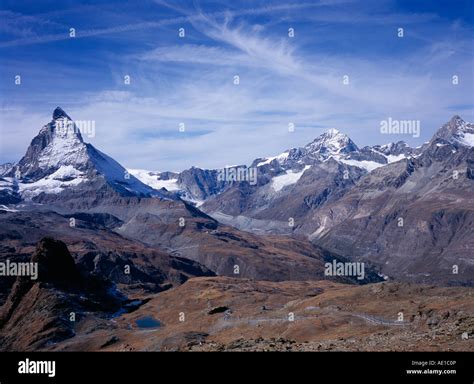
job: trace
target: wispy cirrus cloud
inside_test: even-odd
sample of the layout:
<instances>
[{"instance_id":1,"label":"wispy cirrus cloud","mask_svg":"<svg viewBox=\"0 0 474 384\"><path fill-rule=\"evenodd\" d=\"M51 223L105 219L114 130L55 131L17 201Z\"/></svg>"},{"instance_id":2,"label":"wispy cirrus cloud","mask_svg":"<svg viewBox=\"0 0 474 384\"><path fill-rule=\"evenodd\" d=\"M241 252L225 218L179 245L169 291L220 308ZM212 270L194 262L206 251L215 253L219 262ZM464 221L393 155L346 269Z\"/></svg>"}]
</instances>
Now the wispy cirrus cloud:
<instances>
[{"instance_id":1,"label":"wispy cirrus cloud","mask_svg":"<svg viewBox=\"0 0 474 384\"><path fill-rule=\"evenodd\" d=\"M47 24L57 26L61 25L44 18L39 18L3 10L3 20L0 24L0 30L23 37L14 39L0 43L0 48L36 44L42 44L66 40L70 39L69 30L73 25L67 26L62 33L50 33L42 34L33 31L39 27L43 27ZM78 29L75 38L85 38L150 29L157 29L178 24L192 23L202 18L203 14L201 13L194 14L185 12L186 15L166 18L158 21L149 21L124 24L102 28L84 29ZM290 10L296 10L328 4L324 1L317 3L290 4L273 6L266 6L244 10L236 11L221 11L208 13L210 17L231 16L259 15ZM157 1L157 3L182 12L183 8L173 6L166 2Z\"/></svg>"},{"instance_id":2,"label":"wispy cirrus cloud","mask_svg":"<svg viewBox=\"0 0 474 384\"><path fill-rule=\"evenodd\" d=\"M413 144L428 139L435 129L456 112L468 119L472 117L472 55L465 55L469 45L469 27L461 23L453 29L453 21L447 21L432 12L405 13L391 9L382 1L376 10L347 2L320 2L309 4L273 3L244 8L236 4L212 3L215 7L187 5L183 6L159 2L160 17L153 21L134 22L134 17L125 17L120 27L110 23L104 28L89 28L90 34L82 45L88 49L77 55L74 65L59 57L59 62L38 63L35 74L46 70L50 79L58 78L68 67L72 71L55 83L55 97L75 119L96 120L97 135L89 140L128 167L179 170L192 166L212 167L249 162L256 157L277 154L290 147L306 144L328 127L338 127L348 134L360 145L382 143L391 140L405 139ZM29 140L46 120L36 109L45 105L31 104L36 113L26 110L22 113L31 115L26 125L22 125L21 113L12 112L20 92L8 89L10 100L3 99L2 123L8 121L9 129L22 131L4 159L13 161L14 153L21 155ZM388 138L379 134L379 121L388 117L422 120L422 136L418 142L409 137ZM402 40L395 34L400 21L404 23L406 35ZM177 33L179 27L186 27L186 38L178 38ZM452 74L459 75L461 82L454 87L451 81ZM131 85L123 85L123 74L131 75ZM296 29L296 38L290 38L287 33L290 26ZM288 132L289 122L296 124L295 132ZM239 85L233 83L235 74L241 76ZM186 125L185 133L177 130L181 123ZM104 44L88 48L89 41ZM25 63L22 73L31 72ZM32 88L28 98L37 95ZM347 74L350 83L342 84ZM345 17L352 12L355 18Z\"/></svg>"}]
</instances>

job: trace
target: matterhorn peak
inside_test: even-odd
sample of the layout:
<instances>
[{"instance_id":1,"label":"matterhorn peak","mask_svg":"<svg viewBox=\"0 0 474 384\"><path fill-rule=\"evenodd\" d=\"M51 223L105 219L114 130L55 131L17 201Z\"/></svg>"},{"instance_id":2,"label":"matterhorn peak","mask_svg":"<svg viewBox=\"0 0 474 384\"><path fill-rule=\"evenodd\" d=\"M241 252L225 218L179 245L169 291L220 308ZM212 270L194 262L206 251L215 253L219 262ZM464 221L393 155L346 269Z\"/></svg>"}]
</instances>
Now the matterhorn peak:
<instances>
[{"instance_id":1,"label":"matterhorn peak","mask_svg":"<svg viewBox=\"0 0 474 384\"><path fill-rule=\"evenodd\" d=\"M132 176L115 160L83 141L80 130L81 126L78 121L73 121L61 107L56 107L52 113L53 120L42 127L38 134L32 140L25 154L13 169L9 170L7 176L15 178L20 184L21 196L25 199L32 199L42 194L57 194L67 189L97 187L97 185L106 184L121 194L128 195L159 196L169 198L174 198L153 189Z\"/></svg>"},{"instance_id":2,"label":"matterhorn peak","mask_svg":"<svg viewBox=\"0 0 474 384\"><path fill-rule=\"evenodd\" d=\"M58 106L53 112L53 120L50 124L46 126L49 129L51 129L54 136L60 136L77 143L78 144L83 142L81 132L75 121L73 121L70 117L62 108Z\"/></svg>"},{"instance_id":3,"label":"matterhorn peak","mask_svg":"<svg viewBox=\"0 0 474 384\"><path fill-rule=\"evenodd\" d=\"M61 168L71 166L75 171L88 169L89 159L88 150L82 139L81 133L72 120L59 106L53 112L53 120L42 128L37 135L31 142L25 155L18 164L18 169L21 175L21 178L30 182L38 180L49 175L53 174Z\"/></svg>"},{"instance_id":4,"label":"matterhorn peak","mask_svg":"<svg viewBox=\"0 0 474 384\"><path fill-rule=\"evenodd\" d=\"M54 137L61 137L69 141L73 144L78 144L83 143L81 132L79 128L76 124L62 108L58 106L53 112L53 120L50 124L46 126L47 129L51 129Z\"/></svg>"},{"instance_id":5,"label":"matterhorn peak","mask_svg":"<svg viewBox=\"0 0 474 384\"><path fill-rule=\"evenodd\" d=\"M72 119L67 115L67 113L59 106L54 109L52 117L54 121L55 120L62 118L66 118L70 120Z\"/></svg>"}]
</instances>

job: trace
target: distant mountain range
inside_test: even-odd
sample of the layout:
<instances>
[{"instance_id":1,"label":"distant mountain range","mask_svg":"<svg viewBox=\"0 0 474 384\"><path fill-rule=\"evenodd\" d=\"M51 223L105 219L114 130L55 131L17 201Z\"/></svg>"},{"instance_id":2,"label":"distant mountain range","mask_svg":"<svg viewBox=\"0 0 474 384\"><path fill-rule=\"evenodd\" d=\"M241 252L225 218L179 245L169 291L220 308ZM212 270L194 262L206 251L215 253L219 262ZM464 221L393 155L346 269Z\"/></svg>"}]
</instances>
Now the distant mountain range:
<instances>
[{"instance_id":1,"label":"distant mountain range","mask_svg":"<svg viewBox=\"0 0 474 384\"><path fill-rule=\"evenodd\" d=\"M239 259L246 274L271 279L294 277L322 276L306 265L308 258L301 259L301 267L290 267L284 262L269 266L282 255L272 256L274 247L288 249L291 259L314 253L322 260L329 256L368 262L382 275L402 280L434 282L442 284L473 284L474 268L472 253L474 246L473 226L474 178L474 125L456 116L438 130L430 141L414 149L402 142L359 148L348 136L333 128L303 147L293 148L273 157L256 159L250 164L221 169L190 168L179 173L127 169L83 140L72 119L59 107L53 111L53 120L42 128L18 164L4 164L0 169L0 202L6 211L53 211L61 215L86 214L112 215L120 224L113 228L114 232L202 263L217 274L230 274ZM246 179L250 169L255 170L255 180ZM224 238L228 249L220 247ZM459 269L457 274L452 273L453 265Z\"/></svg>"},{"instance_id":2,"label":"distant mountain range","mask_svg":"<svg viewBox=\"0 0 474 384\"><path fill-rule=\"evenodd\" d=\"M263 185L270 181L276 193L285 187L296 183L302 175L305 170L312 166L331 160L356 167L368 172L382 166L420 153L424 147L412 148L402 141L381 146L377 145L372 147L366 146L361 149L346 135L335 129L330 129L305 146L298 148L292 148L278 155L267 158L257 158L248 166L258 168L260 181L258 185ZM129 172L145 183L157 189L163 188L174 191L179 191L183 198L193 201L199 205L211 197L221 193L233 185L233 181L218 180L219 169L204 169L193 167L179 173L150 171L139 169L129 169ZM245 164L229 168L247 167Z\"/></svg>"},{"instance_id":3,"label":"distant mountain range","mask_svg":"<svg viewBox=\"0 0 474 384\"><path fill-rule=\"evenodd\" d=\"M16 164L4 167L4 172L0 179L1 228L0 235L4 241L3 254L6 258L13 248L19 254L24 247L33 245L45 236L60 238L66 237L78 241L78 225L81 233L86 228L92 231L97 230L100 235L86 247L97 255L108 248L103 244L112 244L106 239L119 235L116 241L117 246L126 239L138 242L138 251L142 252L143 245L177 257L194 260L217 274L268 280L313 280L324 279L324 261L347 259L326 251L302 238L261 236L238 230L220 223L181 198L179 193L153 188L138 180L113 159L83 141L79 131L70 117L59 107L54 110L52 121L43 127L28 148L24 157ZM380 280L380 276L368 267L365 280L360 282L354 277L335 277L330 279L360 283ZM114 246L110 257L117 257L122 251ZM78 224L71 227L66 224L71 217ZM90 233L81 234L90 237Z\"/></svg>"},{"instance_id":4,"label":"distant mountain range","mask_svg":"<svg viewBox=\"0 0 474 384\"><path fill-rule=\"evenodd\" d=\"M426 292L422 286L402 282L466 286L474 286L474 126L455 116L420 148L411 148L404 142L360 148L347 136L333 128L302 148L292 148L275 157L255 159L251 164L212 170L193 168L178 173L128 170L84 140L72 119L59 107L54 110L52 121L41 128L19 163L0 165L0 264L28 262L39 264L39 278L4 276L0 280L0 350L73 349L124 349L151 344L151 349L187 348L210 335L194 332L195 319L215 336L232 324L247 325L247 337L258 331L261 319L275 328L287 323L288 310L299 312L296 333L314 333L313 311L322 319L319 335L336 328L335 337L348 332L375 333L373 327L401 325L411 330L403 340L419 335L421 329L450 328L444 341L461 349L457 334L473 327L463 310L469 307L464 288L441 288L426 308ZM146 336L137 328L140 317L158 314L168 322L165 332ZM381 301L393 303L376 317L355 311L354 301L372 313ZM184 303L192 321L186 323L184 335L176 318ZM400 309L409 309L410 322L397 323L394 319ZM327 273L328 266L358 268L359 272ZM440 296L450 312L438 314L436 310ZM387 336L380 345L392 345L392 336ZM78 316L71 322L70 312Z\"/></svg>"}]
</instances>

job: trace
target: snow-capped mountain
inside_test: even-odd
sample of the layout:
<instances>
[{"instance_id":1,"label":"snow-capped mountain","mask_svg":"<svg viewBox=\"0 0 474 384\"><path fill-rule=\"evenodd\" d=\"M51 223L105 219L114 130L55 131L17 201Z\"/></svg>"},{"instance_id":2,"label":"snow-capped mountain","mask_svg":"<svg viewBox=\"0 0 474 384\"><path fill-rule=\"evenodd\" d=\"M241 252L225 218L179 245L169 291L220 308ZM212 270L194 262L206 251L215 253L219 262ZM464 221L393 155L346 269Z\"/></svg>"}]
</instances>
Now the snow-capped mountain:
<instances>
[{"instance_id":1,"label":"snow-capped mountain","mask_svg":"<svg viewBox=\"0 0 474 384\"><path fill-rule=\"evenodd\" d=\"M375 263L390 261L378 267L389 276L402 271L415 271L415 280L424 272L418 267L429 252L440 255L437 270L452 265L459 254L467 260L471 252L463 244L471 245L474 166L474 150L471 141L474 126L456 116L443 126L428 143L418 148L411 148L402 142L386 145L360 148L347 136L335 130L324 133L306 146L290 149L277 156L255 159L250 166L234 166L226 170L256 170L256 180L222 178L222 170L205 170L194 167L179 173L136 170L127 171L114 160L83 141L79 131L66 113L59 108L54 111L53 118L33 140L25 155L16 165L5 165L6 174L0 177L0 204L3 211L24 210L19 204L31 199L35 204L25 204L26 209L49 209L68 215L78 212L113 215L121 224L113 230L122 235L155 246L165 245L173 250L182 249L181 255L202 262L213 270L227 273L233 263L226 263L229 244L222 248L220 227L227 224L250 232L295 234L316 241L334 253L361 259L368 258ZM398 229L394 220L402 216L408 224L406 230ZM177 224L182 217L187 222L185 230ZM198 209L177 197L197 203ZM245 239L244 235L235 229L238 239ZM401 262L392 259L398 251ZM413 256L410 260L402 259L402 254ZM253 265L253 252L248 262ZM63 131L63 125L71 128Z\"/></svg>"},{"instance_id":2,"label":"snow-capped mountain","mask_svg":"<svg viewBox=\"0 0 474 384\"><path fill-rule=\"evenodd\" d=\"M269 184L271 193L279 192L286 187L297 183L305 171L314 166L331 160L343 164L360 169L362 173L371 171L384 165L418 154L418 150L410 147L402 141L381 146L359 148L349 137L333 127L305 146L289 149L279 155L255 159L248 168L258 168L258 186ZM232 181L218 180L219 169L208 170L193 167L179 173L128 169L135 176L144 183L156 189L165 188L170 191L180 192L181 198L202 205L206 200L222 193L237 183ZM243 165L230 168L247 167Z\"/></svg>"},{"instance_id":3,"label":"snow-capped mountain","mask_svg":"<svg viewBox=\"0 0 474 384\"><path fill-rule=\"evenodd\" d=\"M336 129L332 128L315 139L315 140L303 147L289 149L281 154L276 156L265 158L258 158L251 164L258 167L277 163L286 168L294 166L298 164L303 164L308 165L317 162L325 161L331 158L339 159L347 157L348 155L359 151L357 145L346 135Z\"/></svg>"},{"instance_id":4,"label":"snow-capped mountain","mask_svg":"<svg viewBox=\"0 0 474 384\"><path fill-rule=\"evenodd\" d=\"M87 184L95 183L95 189L101 181L122 195L155 196L165 197L165 195L140 181L113 159L100 151L90 144L84 142L80 131L74 121L58 106L53 112L52 121L43 127L31 143L22 159L5 173L2 179L3 189L11 195L27 200L31 200L42 194L58 194L71 188L76 188Z\"/></svg>"},{"instance_id":5,"label":"snow-capped mountain","mask_svg":"<svg viewBox=\"0 0 474 384\"><path fill-rule=\"evenodd\" d=\"M358 151L358 147L348 136L333 128L332 128L318 137L312 142L305 146L305 149L308 156L314 155L319 159L328 159L329 157Z\"/></svg>"},{"instance_id":6,"label":"snow-capped mountain","mask_svg":"<svg viewBox=\"0 0 474 384\"><path fill-rule=\"evenodd\" d=\"M435 135L432 140L440 139L448 141L448 142L457 146L467 146L474 147L474 124L465 121L456 114L452 119L441 128Z\"/></svg>"},{"instance_id":7,"label":"snow-capped mountain","mask_svg":"<svg viewBox=\"0 0 474 384\"><path fill-rule=\"evenodd\" d=\"M315 140L303 147L295 148L290 149L279 155L273 157L258 159L251 165L259 167L269 164L278 164L285 169L291 169L295 171L294 166L298 168L298 164L308 165L312 165L332 159L342 163L357 167L369 172L377 168L413 155L415 150L402 141L381 146L367 147L360 148L346 135L336 129L332 128L315 139Z\"/></svg>"},{"instance_id":8,"label":"snow-capped mountain","mask_svg":"<svg viewBox=\"0 0 474 384\"><path fill-rule=\"evenodd\" d=\"M274 156L257 158L250 164L249 168L257 168L258 178L257 187L260 188L266 185L266 195L282 194L286 188L294 186L309 169L331 161L358 169L357 175L371 172L380 167L409 158L417 157L427 148L429 143L425 143L417 148L413 148L403 141L394 142L383 145L367 146L360 148L345 134L333 128L327 131L305 146L289 149L280 154ZM209 170L193 167L180 173L168 172L157 172L142 170L129 170L129 172L146 184L156 189L162 188L179 193L183 199L196 203L200 206L209 200L233 187L249 189L240 182L218 180L219 170ZM466 122L456 115L433 138L449 140L460 145L472 145L474 134L473 124ZM245 196L249 193L241 191Z\"/></svg>"},{"instance_id":9,"label":"snow-capped mountain","mask_svg":"<svg viewBox=\"0 0 474 384\"><path fill-rule=\"evenodd\" d=\"M423 145L421 152L410 158L384 166L366 175L340 199L331 201L305 218L300 230L314 236L314 240L327 249L344 254L348 254L351 258L375 261L381 265L383 274L399 277L407 276L416 277L418 281L439 280L443 279L449 284L455 284L456 279L472 285L474 237L472 229L474 220L474 144L471 140L474 126L455 115L451 120L442 126L428 143ZM461 272L456 276L449 272L453 265L458 265Z\"/></svg>"},{"instance_id":10,"label":"snow-capped mountain","mask_svg":"<svg viewBox=\"0 0 474 384\"><path fill-rule=\"evenodd\" d=\"M312 177L323 168L337 173L334 180L338 180L342 178L341 172L345 172L353 183L363 175L381 167L406 159L419 157L429 146L428 142L416 148L410 147L404 140L383 145L367 146L360 148L346 135L335 129L330 129L305 146L289 149L278 155L254 159L249 168L257 168L258 180L256 186L250 186L246 183L218 179L219 169L209 170L193 167L180 173L168 172L157 172L142 170L129 170L129 172L146 184L156 189L164 188L168 190L178 192L183 199L196 203L205 209L212 205L212 212L216 209L213 199L231 189L236 189L240 191L238 197L246 200L258 190L263 199L257 205L265 206L277 196L284 195L299 182L306 173L308 178ZM432 140L442 140L465 146L471 145L474 134L473 124L465 122L459 116L455 116L436 133ZM336 168L329 164L324 164L334 162Z\"/></svg>"},{"instance_id":11,"label":"snow-capped mountain","mask_svg":"<svg viewBox=\"0 0 474 384\"><path fill-rule=\"evenodd\" d=\"M472 252L474 241L472 234L474 191L474 148L470 141L473 125L455 116L439 130L430 141L419 148L411 148L402 142L342 152L345 145L326 146L317 144L310 155L304 147L287 151L288 156L281 155L268 159L258 159L254 164L259 168L259 182L255 187L244 183L236 184L221 193L206 200L200 209L221 222L249 231L295 234L305 236L333 252L358 260L368 260L378 264L383 274L402 279L413 279L419 281L445 281L450 284L457 280L472 285ZM456 263L462 263L463 273L456 277L447 272ZM378 166L369 172L364 165L374 163ZM324 146L322 160L315 160Z\"/></svg>"}]
</instances>

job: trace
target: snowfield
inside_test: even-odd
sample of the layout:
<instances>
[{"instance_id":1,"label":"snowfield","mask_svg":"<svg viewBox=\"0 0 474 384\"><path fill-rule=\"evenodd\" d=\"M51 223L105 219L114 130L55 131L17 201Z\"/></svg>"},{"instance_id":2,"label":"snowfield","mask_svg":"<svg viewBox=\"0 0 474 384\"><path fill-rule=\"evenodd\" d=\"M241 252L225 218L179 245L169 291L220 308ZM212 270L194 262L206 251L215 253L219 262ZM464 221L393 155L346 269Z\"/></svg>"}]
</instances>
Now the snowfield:
<instances>
[{"instance_id":1,"label":"snowfield","mask_svg":"<svg viewBox=\"0 0 474 384\"><path fill-rule=\"evenodd\" d=\"M291 170L287 171L287 173L282 175L277 176L272 179L271 186L272 189L277 192L283 189L284 187L297 183L298 181L306 170L310 168L310 166L306 166L303 170L299 172L295 172Z\"/></svg>"},{"instance_id":2,"label":"snowfield","mask_svg":"<svg viewBox=\"0 0 474 384\"><path fill-rule=\"evenodd\" d=\"M462 136L459 136L458 141L465 145L472 147L474 146L474 133L469 133L465 132Z\"/></svg>"},{"instance_id":3,"label":"snowfield","mask_svg":"<svg viewBox=\"0 0 474 384\"><path fill-rule=\"evenodd\" d=\"M66 188L78 185L87 179L84 174L70 165L63 166L53 173L35 182L29 183L18 182L18 189L20 193L25 200L30 200L34 197L42 193L55 194L62 192Z\"/></svg>"},{"instance_id":4,"label":"snowfield","mask_svg":"<svg viewBox=\"0 0 474 384\"><path fill-rule=\"evenodd\" d=\"M338 161L342 163L360 168L362 168L370 172L375 169L385 165L385 164L378 163L373 161L369 161L365 160L361 161L349 159L337 159Z\"/></svg>"},{"instance_id":5,"label":"snowfield","mask_svg":"<svg viewBox=\"0 0 474 384\"><path fill-rule=\"evenodd\" d=\"M288 151L279 155L272 157L265 158L265 160L257 164L257 167L265 165L270 163L274 160L281 162L287 159L289 154L289 152Z\"/></svg>"},{"instance_id":6,"label":"snowfield","mask_svg":"<svg viewBox=\"0 0 474 384\"><path fill-rule=\"evenodd\" d=\"M162 188L166 188L166 190L171 191L176 191L180 189L177 183L177 179L163 180L159 179L161 173L157 172L148 171L143 169L126 169L130 174L134 176L143 183L153 188L158 190Z\"/></svg>"}]
</instances>

